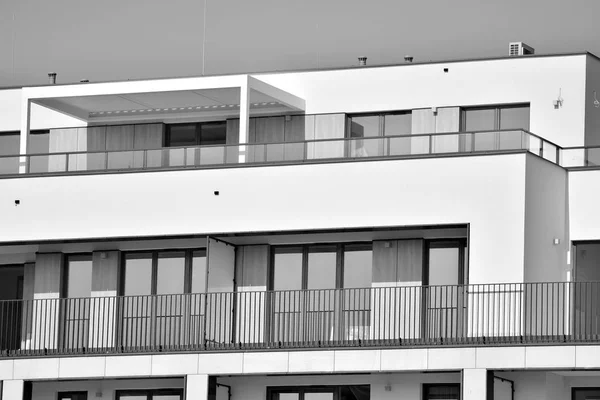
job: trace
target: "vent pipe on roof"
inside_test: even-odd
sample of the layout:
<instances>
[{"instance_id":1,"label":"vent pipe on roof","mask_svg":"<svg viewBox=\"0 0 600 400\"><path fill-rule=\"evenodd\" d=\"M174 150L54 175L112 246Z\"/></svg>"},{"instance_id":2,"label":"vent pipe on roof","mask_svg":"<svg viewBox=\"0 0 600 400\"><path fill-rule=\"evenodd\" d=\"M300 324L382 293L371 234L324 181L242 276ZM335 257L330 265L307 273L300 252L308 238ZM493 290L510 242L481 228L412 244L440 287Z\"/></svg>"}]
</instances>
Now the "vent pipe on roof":
<instances>
[{"instance_id":1,"label":"vent pipe on roof","mask_svg":"<svg viewBox=\"0 0 600 400\"><path fill-rule=\"evenodd\" d=\"M404 57L405 64L406 63L412 63L413 61L413 57L408 55Z\"/></svg>"},{"instance_id":2,"label":"vent pipe on roof","mask_svg":"<svg viewBox=\"0 0 600 400\"><path fill-rule=\"evenodd\" d=\"M48 73L49 83L52 84L56 84L56 79L57 73L51 72L52 73Z\"/></svg>"},{"instance_id":3,"label":"vent pipe on roof","mask_svg":"<svg viewBox=\"0 0 600 400\"><path fill-rule=\"evenodd\" d=\"M357 65L362 66L366 66L367 64L367 57L359 57L358 60L359 64Z\"/></svg>"}]
</instances>

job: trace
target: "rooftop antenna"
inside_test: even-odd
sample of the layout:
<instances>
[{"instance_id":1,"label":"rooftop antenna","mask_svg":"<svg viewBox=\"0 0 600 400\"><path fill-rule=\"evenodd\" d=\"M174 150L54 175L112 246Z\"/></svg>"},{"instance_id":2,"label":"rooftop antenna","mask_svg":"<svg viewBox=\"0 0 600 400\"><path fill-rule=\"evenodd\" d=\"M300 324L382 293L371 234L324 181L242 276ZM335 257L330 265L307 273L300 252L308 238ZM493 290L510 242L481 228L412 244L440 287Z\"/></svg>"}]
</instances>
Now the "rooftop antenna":
<instances>
[{"instance_id":1,"label":"rooftop antenna","mask_svg":"<svg viewBox=\"0 0 600 400\"><path fill-rule=\"evenodd\" d=\"M207 5L207 1L209 0L204 0L203 17L203 33L202 54L202 76L206 75L205 74L205 57L206 37L206 23Z\"/></svg>"}]
</instances>

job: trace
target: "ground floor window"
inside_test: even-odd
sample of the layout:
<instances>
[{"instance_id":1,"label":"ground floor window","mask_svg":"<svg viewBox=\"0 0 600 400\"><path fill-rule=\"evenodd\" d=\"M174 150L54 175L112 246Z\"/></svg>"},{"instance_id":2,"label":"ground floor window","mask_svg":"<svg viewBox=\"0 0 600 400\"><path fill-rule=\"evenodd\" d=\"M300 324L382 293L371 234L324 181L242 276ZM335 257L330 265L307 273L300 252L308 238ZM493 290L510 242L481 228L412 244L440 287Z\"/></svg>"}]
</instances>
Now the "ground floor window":
<instances>
[{"instance_id":1,"label":"ground floor window","mask_svg":"<svg viewBox=\"0 0 600 400\"><path fill-rule=\"evenodd\" d=\"M74 392L59 392L58 395L58 400L86 400L88 399L88 395L87 391L78 391Z\"/></svg>"},{"instance_id":2,"label":"ground floor window","mask_svg":"<svg viewBox=\"0 0 600 400\"><path fill-rule=\"evenodd\" d=\"M128 390L116 391L116 400L183 400L183 389L159 389L157 390Z\"/></svg>"},{"instance_id":3,"label":"ground floor window","mask_svg":"<svg viewBox=\"0 0 600 400\"><path fill-rule=\"evenodd\" d=\"M600 399L600 388L572 388L572 400L595 400Z\"/></svg>"},{"instance_id":4,"label":"ground floor window","mask_svg":"<svg viewBox=\"0 0 600 400\"><path fill-rule=\"evenodd\" d=\"M460 400L460 384L423 384L423 400Z\"/></svg>"},{"instance_id":5,"label":"ground floor window","mask_svg":"<svg viewBox=\"0 0 600 400\"><path fill-rule=\"evenodd\" d=\"M339 386L309 386L287 387L267 387L267 400L370 400L370 385L343 385Z\"/></svg>"}]
</instances>

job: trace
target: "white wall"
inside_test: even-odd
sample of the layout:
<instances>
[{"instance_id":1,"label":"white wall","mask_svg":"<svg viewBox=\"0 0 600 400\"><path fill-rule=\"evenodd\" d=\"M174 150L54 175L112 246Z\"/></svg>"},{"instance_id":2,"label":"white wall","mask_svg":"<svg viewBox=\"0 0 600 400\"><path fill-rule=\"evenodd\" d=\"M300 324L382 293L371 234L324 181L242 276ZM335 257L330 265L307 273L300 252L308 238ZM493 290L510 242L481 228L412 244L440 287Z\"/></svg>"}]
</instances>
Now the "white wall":
<instances>
[{"instance_id":1,"label":"white wall","mask_svg":"<svg viewBox=\"0 0 600 400\"><path fill-rule=\"evenodd\" d=\"M526 154L386 161L203 170L7 179L0 181L0 215L4 216L0 229L0 242L28 241L240 232L454 224L470 224L469 277L472 283L501 282L523 282L523 251ZM14 206L14 199L20 199L21 205ZM218 197L212 193L216 190L221 191Z\"/></svg>"},{"instance_id":2,"label":"white wall","mask_svg":"<svg viewBox=\"0 0 600 400\"><path fill-rule=\"evenodd\" d=\"M0 90L0 132L7 131L19 131L21 118L21 89L8 89L6 90ZM31 111L31 129L48 129L62 127L72 127L87 126L85 122L51 110L36 104L32 104Z\"/></svg>"},{"instance_id":3,"label":"white wall","mask_svg":"<svg viewBox=\"0 0 600 400\"><path fill-rule=\"evenodd\" d=\"M371 385L371 400L422 400L422 383L461 383L461 373L435 373L431 374L407 374L343 375L282 376L265 377L261 376L237 377L230 378L224 377L216 380L220 383L232 385L232 400L266 400L266 386L325 385L337 385L344 384L359 385L366 384ZM385 385L391 385L391 391L385 391Z\"/></svg>"},{"instance_id":4,"label":"white wall","mask_svg":"<svg viewBox=\"0 0 600 400\"><path fill-rule=\"evenodd\" d=\"M567 173L564 169L537 157L527 157L527 164L525 214L525 282L553 282L564 281L567 276L567 252L570 246L568 238L567 211ZM561 242L557 245L553 244L555 238Z\"/></svg>"},{"instance_id":5,"label":"white wall","mask_svg":"<svg viewBox=\"0 0 600 400\"><path fill-rule=\"evenodd\" d=\"M569 171L569 209L570 239L573 241L590 240L600 240L600 170L590 170L586 171Z\"/></svg>"},{"instance_id":6,"label":"white wall","mask_svg":"<svg viewBox=\"0 0 600 400\"><path fill-rule=\"evenodd\" d=\"M584 144L586 55L577 56L518 58L497 60L400 66L385 68L360 68L332 71L297 73L267 74L257 76L262 80L305 99L307 113L363 112L386 110L401 110L433 107L466 106L526 102L531 103L531 132L564 146L579 146ZM563 107L555 111L552 101L558 98L560 89L564 100ZM443 68L450 68L448 73L443 73Z\"/></svg>"}]
</instances>

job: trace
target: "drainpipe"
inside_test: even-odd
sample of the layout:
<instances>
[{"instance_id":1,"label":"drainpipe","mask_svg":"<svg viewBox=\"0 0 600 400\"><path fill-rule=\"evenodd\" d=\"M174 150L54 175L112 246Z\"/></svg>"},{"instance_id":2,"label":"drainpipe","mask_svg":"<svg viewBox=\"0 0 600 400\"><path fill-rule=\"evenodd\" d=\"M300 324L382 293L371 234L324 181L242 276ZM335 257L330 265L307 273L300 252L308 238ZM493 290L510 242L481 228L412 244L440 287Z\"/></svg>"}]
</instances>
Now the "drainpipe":
<instances>
[{"instance_id":1,"label":"drainpipe","mask_svg":"<svg viewBox=\"0 0 600 400\"><path fill-rule=\"evenodd\" d=\"M497 379L503 382L507 382L510 383L511 387L511 400L514 400L515 398L515 393L514 382L515 381L504 378L496 376L494 376L494 379Z\"/></svg>"}]
</instances>

